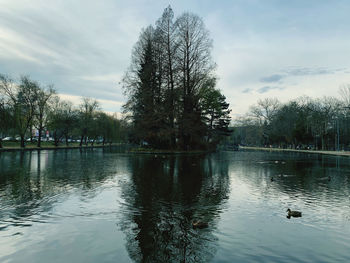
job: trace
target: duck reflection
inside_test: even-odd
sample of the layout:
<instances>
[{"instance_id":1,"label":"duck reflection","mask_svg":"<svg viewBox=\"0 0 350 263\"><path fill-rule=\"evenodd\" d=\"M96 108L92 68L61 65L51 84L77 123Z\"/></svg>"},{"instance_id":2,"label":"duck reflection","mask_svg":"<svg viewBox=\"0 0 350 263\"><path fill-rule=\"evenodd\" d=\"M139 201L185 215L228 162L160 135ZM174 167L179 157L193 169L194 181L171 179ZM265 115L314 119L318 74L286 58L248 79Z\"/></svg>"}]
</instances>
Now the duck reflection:
<instances>
[{"instance_id":1,"label":"duck reflection","mask_svg":"<svg viewBox=\"0 0 350 263\"><path fill-rule=\"evenodd\" d=\"M163 157L155 156L146 157L142 155L133 157L130 162L131 172L131 180L122 186L122 191L125 202L121 227L127 238L127 247L130 257L137 262L208 262L216 253L216 239L212 232L216 225L219 215L228 196L229 186L227 163L216 162L208 156L167 156ZM205 222L208 227L204 229L193 228L192 223L196 221Z\"/></svg>"}]
</instances>

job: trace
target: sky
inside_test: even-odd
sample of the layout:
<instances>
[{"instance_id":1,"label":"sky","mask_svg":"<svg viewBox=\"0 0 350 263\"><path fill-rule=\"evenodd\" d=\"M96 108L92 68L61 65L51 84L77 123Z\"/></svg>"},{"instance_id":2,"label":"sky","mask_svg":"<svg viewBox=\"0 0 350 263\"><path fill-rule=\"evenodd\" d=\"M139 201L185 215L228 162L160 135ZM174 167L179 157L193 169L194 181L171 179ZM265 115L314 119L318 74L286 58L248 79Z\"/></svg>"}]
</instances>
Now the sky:
<instances>
[{"instance_id":1,"label":"sky","mask_svg":"<svg viewBox=\"0 0 350 263\"><path fill-rule=\"evenodd\" d=\"M179 0L175 1L149 0L122 1L116 0L0 0L0 73L17 78L21 75L27 75L45 85L52 84L63 99L71 100L78 105L82 96L98 99L103 110L110 112L121 112L126 99L122 90L121 80L130 63L132 49L137 40L142 29L155 22L162 14L164 9L170 4L176 17L187 11L197 14L202 18L213 40L212 58L217 65L216 74L219 80L217 86L227 98L234 117L241 116L260 99L275 97L283 103L304 95L316 98L327 96L339 97L339 88L350 83L350 0L295 0L291 1L279 0Z\"/></svg>"}]
</instances>

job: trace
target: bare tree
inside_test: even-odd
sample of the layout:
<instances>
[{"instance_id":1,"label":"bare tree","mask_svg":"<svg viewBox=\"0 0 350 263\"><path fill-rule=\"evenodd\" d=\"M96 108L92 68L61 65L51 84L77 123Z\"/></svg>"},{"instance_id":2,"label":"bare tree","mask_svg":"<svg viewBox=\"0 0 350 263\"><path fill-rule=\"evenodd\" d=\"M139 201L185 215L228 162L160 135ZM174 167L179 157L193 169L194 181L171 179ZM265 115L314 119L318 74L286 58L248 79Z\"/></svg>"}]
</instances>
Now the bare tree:
<instances>
[{"instance_id":1,"label":"bare tree","mask_svg":"<svg viewBox=\"0 0 350 263\"><path fill-rule=\"evenodd\" d=\"M156 31L159 43L164 53L165 62L163 63L164 71L164 75L166 88L165 93L165 108L168 113L168 115L170 126L170 147L173 148L175 147L176 134L175 131L175 103L177 100L175 89L175 80L176 70L175 57L177 49L177 45L175 31L175 26L173 21L174 15L172 8L169 5L164 11L162 17L158 20L156 24L157 26Z\"/></svg>"},{"instance_id":2,"label":"bare tree","mask_svg":"<svg viewBox=\"0 0 350 263\"><path fill-rule=\"evenodd\" d=\"M3 93L7 98L8 102L11 107L13 111L14 116L15 128L21 139L21 147L25 147L25 136L28 130L32 123L34 117L36 105L36 94L39 89L39 85L37 82L30 80L28 76L22 76L20 80L20 84L18 85L8 76L0 75L0 86Z\"/></svg>"},{"instance_id":3,"label":"bare tree","mask_svg":"<svg viewBox=\"0 0 350 263\"><path fill-rule=\"evenodd\" d=\"M341 104L339 100L333 97L323 97L325 98L313 100L310 104L309 109L310 107L310 117L311 127L315 135L321 137L321 144L322 150L326 150L327 146L327 136L330 130L334 128L334 118L338 115L341 110Z\"/></svg>"},{"instance_id":4,"label":"bare tree","mask_svg":"<svg viewBox=\"0 0 350 263\"><path fill-rule=\"evenodd\" d=\"M151 147L168 148L182 147L184 149L206 147L207 125L200 100L202 95L200 91L209 81L215 78L213 72L215 65L212 61L211 56L212 42L202 20L196 15L189 13L184 13L173 22L174 15L170 6L164 10L163 16L156 22L156 27L149 26L141 32L139 39L133 50L131 64L123 80L124 90L129 99L124 106L125 111L129 113L133 128L130 133L130 137L133 142L146 144ZM222 106L226 107L224 96L217 96L217 100L222 100ZM221 119L222 124L228 122Z\"/></svg>"},{"instance_id":5,"label":"bare tree","mask_svg":"<svg viewBox=\"0 0 350 263\"><path fill-rule=\"evenodd\" d=\"M345 107L350 107L350 84L344 84L340 86L339 91L339 92L341 96L341 98L345 105Z\"/></svg>"},{"instance_id":6,"label":"bare tree","mask_svg":"<svg viewBox=\"0 0 350 263\"><path fill-rule=\"evenodd\" d=\"M40 88L36 90L36 95L35 93L36 99L36 108L35 115L36 127L38 130L38 138L37 147L41 148L41 144L42 132L47 118L47 109L49 100L54 96L56 92L53 88L53 86L50 86L46 89Z\"/></svg>"},{"instance_id":7,"label":"bare tree","mask_svg":"<svg viewBox=\"0 0 350 263\"><path fill-rule=\"evenodd\" d=\"M277 112L281 106L280 102L275 98L267 98L263 100L259 100L256 105L251 106L250 111L251 115L257 119L260 123L261 124L269 124L272 120L273 117Z\"/></svg>"},{"instance_id":8,"label":"bare tree","mask_svg":"<svg viewBox=\"0 0 350 263\"><path fill-rule=\"evenodd\" d=\"M9 77L5 75L0 74L0 148L2 148L2 139L8 131L11 125L11 123L10 119L12 116L10 113L11 109L10 108L10 103L8 102L12 102L11 98L9 95L15 94L15 85L12 79Z\"/></svg>"},{"instance_id":9,"label":"bare tree","mask_svg":"<svg viewBox=\"0 0 350 263\"><path fill-rule=\"evenodd\" d=\"M182 88L182 102L183 104L180 119L180 137L182 140L182 148L186 150L189 145L193 145L193 139L201 138L201 134L197 134L202 130L200 119L200 113L198 110L198 94L201 87L210 76L215 66L212 62L211 57L212 41L209 37L209 33L204 24L201 18L194 14L188 13L183 13L176 21L176 29L178 45L176 56L177 62L179 66L179 75L180 85Z\"/></svg>"},{"instance_id":10,"label":"bare tree","mask_svg":"<svg viewBox=\"0 0 350 263\"><path fill-rule=\"evenodd\" d=\"M94 100L95 99L88 98L84 97L86 98L82 98L82 102L79 107L80 109L80 120L81 138L80 145L81 147L85 138L85 144L87 144L87 138L89 131L91 128L92 123L94 115L99 108L100 107L98 101Z\"/></svg>"},{"instance_id":11,"label":"bare tree","mask_svg":"<svg viewBox=\"0 0 350 263\"><path fill-rule=\"evenodd\" d=\"M16 100L17 95L18 91L18 86L14 81L13 79L6 75L0 74L0 94L8 99L8 102L9 104Z\"/></svg>"}]
</instances>

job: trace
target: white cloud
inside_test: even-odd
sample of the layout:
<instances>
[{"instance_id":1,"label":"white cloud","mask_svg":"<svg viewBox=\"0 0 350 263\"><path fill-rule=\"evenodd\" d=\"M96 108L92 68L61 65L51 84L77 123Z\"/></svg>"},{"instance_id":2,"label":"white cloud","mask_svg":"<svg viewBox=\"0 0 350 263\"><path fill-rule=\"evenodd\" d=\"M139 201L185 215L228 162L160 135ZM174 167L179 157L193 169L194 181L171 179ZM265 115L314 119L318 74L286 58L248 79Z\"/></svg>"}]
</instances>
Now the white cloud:
<instances>
[{"instance_id":1,"label":"white cloud","mask_svg":"<svg viewBox=\"0 0 350 263\"><path fill-rule=\"evenodd\" d=\"M102 110L111 113L116 113L121 114L121 110L114 110L117 109L121 109L124 102L120 101L103 99L96 99L100 104L102 108ZM68 94L59 94L60 99L64 100L69 101L74 105L77 107L81 104L83 96L80 96Z\"/></svg>"},{"instance_id":2,"label":"white cloud","mask_svg":"<svg viewBox=\"0 0 350 263\"><path fill-rule=\"evenodd\" d=\"M101 75L92 75L80 76L81 79L91 81L104 82L108 82L117 83L121 81L122 77L120 74L103 74Z\"/></svg>"},{"instance_id":3,"label":"white cloud","mask_svg":"<svg viewBox=\"0 0 350 263\"><path fill-rule=\"evenodd\" d=\"M217 64L218 86L224 93L231 105L234 114L242 114L261 97L276 97L283 101L305 94L314 97L329 95L337 96L339 84L350 83L349 74L336 69L342 68L350 69L350 62L348 58L350 43L348 24L350 24L350 4L342 1L325 2L313 1L274 4L267 2L241 0L213 2L208 0L198 1L170 1L176 16L187 10L199 14L204 20L214 39L213 59ZM131 2L115 0L91 1L0 0L0 72L13 75L27 74L46 84L53 83L62 97L70 98L78 104L81 96L92 96L99 100L107 111L120 111L124 100L119 83L130 62L132 48L139 35L141 28L153 23L161 16L163 9L170 3L162 0L156 1L139 0Z\"/></svg>"}]
</instances>

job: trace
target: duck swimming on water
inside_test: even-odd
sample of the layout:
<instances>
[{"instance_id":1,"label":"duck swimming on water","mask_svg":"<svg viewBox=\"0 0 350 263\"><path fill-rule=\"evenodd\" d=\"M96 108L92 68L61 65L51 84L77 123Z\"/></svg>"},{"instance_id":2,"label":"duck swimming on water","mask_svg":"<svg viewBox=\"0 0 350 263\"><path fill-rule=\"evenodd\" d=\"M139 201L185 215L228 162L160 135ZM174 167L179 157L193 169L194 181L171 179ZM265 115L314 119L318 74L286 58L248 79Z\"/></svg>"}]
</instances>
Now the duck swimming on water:
<instances>
[{"instance_id":1,"label":"duck swimming on water","mask_svg":"<svg viewBox=\"0 0 350 263\"><path fill-rule=\"evenodd\" d=\"M192 225L194 229L198 228L200 229L208 227L208 223L200 221L195 221L191 223L193 224Z\"/></svg>"},{"instance_id":2,"label":"duck swimming on water","mask_svg":"<svg viewBox=\"0 0 350 263\"><path fill-rule=\"evenodd\" d=\"M287 210L288 214L287 218L288 216L288 218L293 217L301 217L302 215L303 214L299 211L293 211L288 208Z\"/></svg>"}]
</instances>

